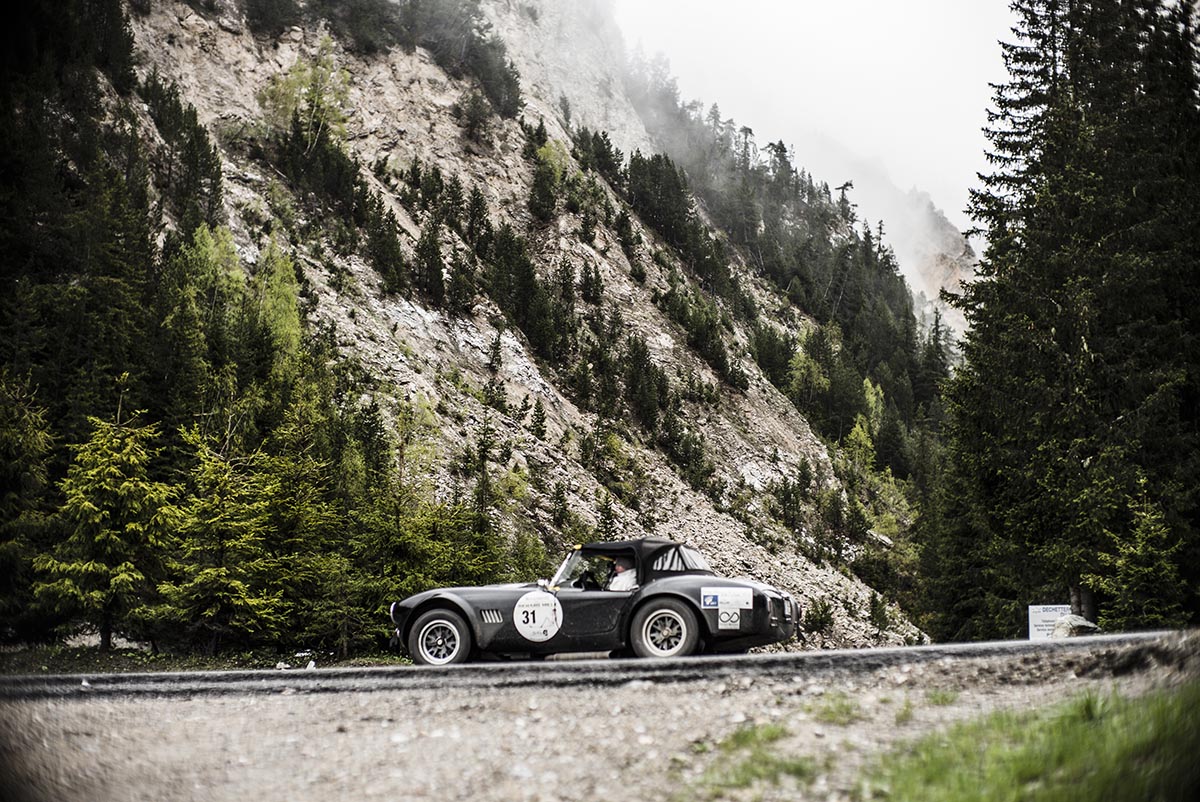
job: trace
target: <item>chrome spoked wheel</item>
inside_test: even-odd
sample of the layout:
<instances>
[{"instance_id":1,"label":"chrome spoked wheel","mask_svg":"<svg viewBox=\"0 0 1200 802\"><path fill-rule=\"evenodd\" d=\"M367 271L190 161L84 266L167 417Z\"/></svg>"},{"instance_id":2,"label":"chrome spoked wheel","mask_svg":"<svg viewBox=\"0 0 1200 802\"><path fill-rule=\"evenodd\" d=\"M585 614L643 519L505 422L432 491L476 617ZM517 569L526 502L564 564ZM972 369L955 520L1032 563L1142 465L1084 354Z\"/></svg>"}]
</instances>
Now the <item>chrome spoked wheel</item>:
<instances>
[{"instance_id":1,"label":"chrome spoked wheel","mask_svg":"<svg viewBox=\"0 0 1200 802\"><path fill-rule=\"evenodd\" d=\"M688 625L674 610L662 610L654 613L646 619L643 629L643 640L658 656L669 657L678 654L687 636Z\"/></svg>"},{"instance_id":2,"label":"chrome spoked wheel","mask_svg":"<svg viewBox=\"0 0 1200 802\"><path fill-rule=\"evenodd\" d=\"M637 656L655 658L671 658L689 655L696 651L700 637L699 625L695 614L688 605L676 599L662 598L651 600L634 614L630 634L630 644Z\"/></svg>"},{"instance_id":3,"label":"chrome spoked wheel","mask_svg":"<svg viewBox=\"0 0 1200 802\"><path fill-rule=\"evenodd\" d=\"M414 624L409 636L409 651L415 663L424 665L441 666L464 662L468 659L471 647L469 631L461 616L451 610L430 610L421 615Z\"/></svg>"},{"instance_id":4,"label":"chrome spoked wheel","mask_svg":"<svg viewBox=\"0 0 1200 802\"><path fill-rule=\"evenodd\" d=\"M443 621L435 621L425 626L419 635L420 651L428 663L437 665L450 663L461 647L458 632L449 624Z\"/></svg>"}]
</instances>

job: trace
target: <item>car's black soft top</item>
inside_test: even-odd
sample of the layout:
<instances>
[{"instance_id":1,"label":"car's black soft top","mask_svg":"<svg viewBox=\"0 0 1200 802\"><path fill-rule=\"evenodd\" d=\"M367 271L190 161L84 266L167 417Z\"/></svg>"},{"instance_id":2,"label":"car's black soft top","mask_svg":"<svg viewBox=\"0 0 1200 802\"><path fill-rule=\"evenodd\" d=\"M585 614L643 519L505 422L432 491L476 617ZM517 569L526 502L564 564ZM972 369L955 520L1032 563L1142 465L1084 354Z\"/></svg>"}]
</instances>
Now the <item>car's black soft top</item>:
<instances>
[{"instance_id":1,"label":"car's black soft top","mask_svg":"<svg viewBox=\"0 0 1200 802\"><path fill-rule=\"evenodd\" d=\"M683 569L683 561L667 557L667 562L679 564L677 568L652 572L658 560L667 552L674 549L686 549L699 556L698 552L683 543L659 537L645 537L624 541L607 541L584 544L578 547L587 555L599 555L608 557L627 556L633 551L643 581L650 579L653 575L661 573L676 573ZM708 571L693 571L697 573L712 573Z\"/></svg>"},{"instance_id":2,"label":"car's black soft top","mask_svg":"<svg viewBox=\"0 0 1200 802\"><path fill-rule=\"evenodd\" d=\"M668 548L678 547L684 544L662 538L648 537L624 541L609 541L584 544L578 548L589 554L597 554L607 556L626 556L632 550L640 563L647 564L660 552Z\"/></svg>"}]
</instances>

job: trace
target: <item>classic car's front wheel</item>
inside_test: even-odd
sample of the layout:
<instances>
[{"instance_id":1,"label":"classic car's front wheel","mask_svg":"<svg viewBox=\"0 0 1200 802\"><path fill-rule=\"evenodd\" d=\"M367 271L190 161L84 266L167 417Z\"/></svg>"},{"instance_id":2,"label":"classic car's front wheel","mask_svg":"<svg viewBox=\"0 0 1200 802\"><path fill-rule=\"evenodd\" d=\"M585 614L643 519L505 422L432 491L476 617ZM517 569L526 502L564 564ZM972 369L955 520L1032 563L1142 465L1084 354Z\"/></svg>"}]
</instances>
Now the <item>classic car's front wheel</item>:
<instances>
[{"instance_id":1,"label":"classic car's front wheel","mask_svg":"<svg viewBox=\"0 0 1200 802\"><path fill-rule=\"evenodd\" d=\"M631 645L635 653L641 657L668 658L689 655L694 652L699 641L699 629L695 613L684 603L674 599L658 599L650 601L635 613L631 627Z\"/></svg>"},{"instance_id":2,"label":"classic car's front wheel","mask_svg":"<svg viewBox=\"0 0 1200 802\"><path fill-rule=\"evenodd\" d=\"M471 635L466 623L460 615L448 609L433 609L421 614L410 629L407 646L410 654L415 663L422 665L441 666L465 662L469 657L471 649Z\"/></svg>"}]
</instances>

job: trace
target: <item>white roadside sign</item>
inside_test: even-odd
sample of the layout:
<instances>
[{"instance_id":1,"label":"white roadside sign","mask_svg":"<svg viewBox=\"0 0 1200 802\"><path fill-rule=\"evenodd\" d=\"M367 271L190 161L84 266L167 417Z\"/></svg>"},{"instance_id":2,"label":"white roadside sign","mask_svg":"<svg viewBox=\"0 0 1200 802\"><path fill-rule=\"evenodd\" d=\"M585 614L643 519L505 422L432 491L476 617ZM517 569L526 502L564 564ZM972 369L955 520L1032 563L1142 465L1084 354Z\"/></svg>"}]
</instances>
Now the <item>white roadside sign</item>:
<instances>
[{"instance_id":1,"label":"white roadside sign","mask_svg":"<svg viewBox=\"0 0 1200 802\"><path fill-rule=\"evenodd\" d=\"M1055 622L1061 617L1071 613L1071 605L1029 605L1028 610L1029 640L1033 641L1050 639L1052 634Z\"/></svg>"}]
</instances>

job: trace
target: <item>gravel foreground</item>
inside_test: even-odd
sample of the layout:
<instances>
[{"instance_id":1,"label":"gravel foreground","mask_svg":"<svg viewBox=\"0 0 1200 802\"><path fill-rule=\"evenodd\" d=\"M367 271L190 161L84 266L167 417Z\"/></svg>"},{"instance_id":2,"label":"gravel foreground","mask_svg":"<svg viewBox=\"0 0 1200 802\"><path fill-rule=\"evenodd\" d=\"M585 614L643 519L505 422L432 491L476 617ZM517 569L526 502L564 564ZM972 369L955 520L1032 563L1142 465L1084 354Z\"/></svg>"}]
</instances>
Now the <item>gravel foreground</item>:
<instances>
[{"instance_id":1,"label":"gravel foreground","mask_svg":"<svg viewBox=\"0 0 1200 802\"><path fill-rule=\"evenodd\" d=\"M648 800L711 798L848 800L865 767L896 745L998 709L1029 709L1053 704L1087 690L1135 695L1200 676L1200 633L1190 632L1132 645L1098 645L1084 652L919 661L866 672L831 670L808 676L706 680L674 684L635 681L617 687L453 688L310 694L54 699L0 703L0 798L14 802L87 801L418 799L490 801L634 798ZM810 759L818 775L809 785L716 790L710 780L730 756L715 746L742 727L780 724L789 732L776 751Z\"/></svg>"}]
</instances>

